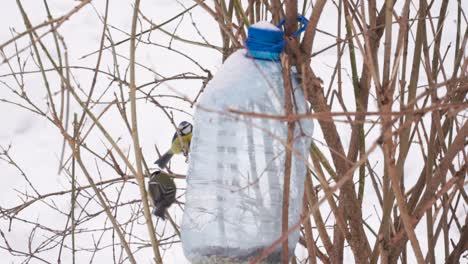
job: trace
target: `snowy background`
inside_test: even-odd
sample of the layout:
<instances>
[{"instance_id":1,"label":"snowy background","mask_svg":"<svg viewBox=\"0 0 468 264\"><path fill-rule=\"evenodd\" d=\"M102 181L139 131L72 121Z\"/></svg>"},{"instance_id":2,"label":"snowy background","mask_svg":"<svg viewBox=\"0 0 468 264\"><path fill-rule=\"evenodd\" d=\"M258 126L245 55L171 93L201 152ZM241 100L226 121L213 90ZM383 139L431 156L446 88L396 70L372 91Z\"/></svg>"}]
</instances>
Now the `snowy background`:
<instances>
[{"instance_id":1,"label":"snowy background","mask_svg":"<svg viewBox=\"0 0 468 264\"><path fill-rule=\"evenodd\" d=\"M58 129L45 119L11 104L0 103L0 147L6 149L11 146L9 153L41 195L70 189L70 178L63 172L58 174L63 139ZM137 86L153 82L158 79L184 73L207 77L206 69L214 75L221 65L222 57L219 51L178 41L159 31L154 31L141 37L143 42L149 38L152 42L163 46L139 43L136 61L145 67L137 66ZM105 5L105 0L95 0L66 21L59 30L68 47L69 65L85 67L72 69L74 85L87 92L91 86L97 55L83 56L99 49ZM24 220L0 219L0 228L12 248L27 250L29 242L33 249L42 247L42 243L53 233L40 229L31 237L36 222L48 227L63 231L70 208L70 195L66 194L48 199L63 213L59 213L48 205L39 202L19 213L17 217ZM155 146L162 152L168 148L174 128L165 114L141 94L137 92L139 133L144 158L149 165L157 158ZM196 7L188 13L164 26L164 30L172 32L185 39L204 42L204 37L210 44L222 46L218 25L201 7ZM158 100L163 105L178 108L184 111L169 110L174 116L174 121L191 120L193 109L190 102L173 98L174 94L194 100L202 86L202 80L175 80L145 87L146 92L152 90L152 95L162 95ZM24 197L17 192L29 193L33 192L18 169L0 159L0 207L10 208L21 204ZM114 42L127 38L130 31L133 1L115 0L109 3L108 25ZM194 1L156 0L148 1L142 0L140 11L155 24L168 20L192 5ZM0 9L0 43L7 41L17 32L25 31L25 26L15 0L5 0ZM120 147L132 157L131 137L116 107L112 107L101 119L113 138L119 141ZM114 93L120 93L117 83L104 74L99 74L94 99L104 96L93 108L93 113L101 113L114 98ZM337 56L337 48L332 48L313 58L312 63L314 71L324 82L324 87L328 88ZM0 98L17 102L18 98L7 87L19 88L10 73L20 70L15 57L11 62L12 69L5 63L0 64ZM77 236L77 247L84 249L93 248L103 232L92 232L94 226L102 227L106 218L104 213L79 227L89 230ZM25 74L25 90L30 98L45 110L46 93L41 75L36 73ZM363 216L374 228L378 228L381 212L370 182L362 208L368 208ZM116 178L115 171L98 161L89 153L83 153L85 161L96 180ZM48 20L43 1L35 0L22 0L33 26ZM90 251L80 251L77 263L99 262L108 263L110 258L118 258L110 247L95 254ZM355 106L346 50L343 62L344 100L348 110L353 111ZM330 1L326 6L318 25L319 29L336 34L336 8ZM419 155L411 155L418 148L413 148L409 154L405 173L408 186L414 183L423 165ZM455 28L456 1L450 1L446 26L441 51L454 39ZM173 237L168 241L177 241L171 247L163 246L165 263L188 263L184 257L178 239ZM116 47L119 69L122 79L128 80L129 41ZM54 18L67 13L79 3L75 1L48 0L50 10ZM98 130L94 129L86 140L86 144L93 147L103 155L110 146ZM122 192L122 201L132 201L139 196L138 188L135 183L128 183ZM335 37L318 33L314 46L315 52L336 42ZM99 69L105 72L114 72L114 63L111 51L105 51ZM185 174L187 166L183 157L174 157L171 168L175 173ZM20 263L25 257L17 257L5 250L0 250L1 263ZM38 69L33 62L32 51L28 49L20 55L21 63L28 61L25 71ZM338 122L338 131L342 131L342 138L345 149L349 147L350 126L345 123ZM148 248L142 248L136 255L139 263L152 263L152 251ZM60 247L38 255L50 262L56 262ZM378 172L383 159L380 150L371 155L370 161ZM148 236L142 217L132 231L139 236ZM60 82L57 76L50 72L50 82L53 92L60 91ZM105 188L109 200L117 199L117 185ZM175 205L170 210L179 224L182 216L180 206ZM88 204L85 211L90 214L101 210L95 201ZM437 264L442 262L443 243L438 243L436 249ZM71 254L69 248L62 252L62 262L71 264ZM98 247L108 246L112 241L108 230ZM323 139L320 129L316 126L314 139L319 147ZM74 101L69 112L81 115L83 109ZM374 127L368 137L371 142L380 135L379 127ZM185 180L177 180L179 196L184 193ZM18 48L25 47L30 41L25 36L17 42ZM13 44L4 49L7 58L15 53ZM415 231L424 234L426 221L422 220ZM83 175L77 170L78 181L83 185L88 184ZM126 219L133 211L119 212L119 219ZM148 29L151 24L141 19L140 30ZM163 222L158 222L157 230L171 230ZM423 252L427 250L426 239L419 239ZM188 59L173 50L184 51L195 61ZM48 246L59 244L62 236L57 236ZM46 37L45 44L54 45L53 38ZM459 241L456 229L450 238ZM462 209L458 216L464 220L466 211ZM400 13L401 3L396 3L395 12ZM345 257L352 261L351 254L345 250ZM464 10L468 10L466 1L461 0ZM377 105L370 103L369 110L375 110ZM453 48L448 52L448 58L453 58ZM70 240L68 236L64 244L70 248ZM128 87L124 86L125 96L128 97ZM37 259L32 259L30 263L42 263ZM199 34L192 23L196 24L203 38ZM71 155L67 147L65 159ZM395 37L399 29L395 25L394 31ZM420 84L426 84L427 80L421 79ZM136 203L128 208L139 208ZM93 123L87 119L87 128ZM322 210L327 211L328 207L325 203ZM408 54L408 61L412 60L412 54ZM5 246L4 241L0 239L0 245ZM382 47L379 55L384 56ZM175 50L166 49L170 45ZM50 68L50 63L46 63L46 68ZM302 254L298 248L298 257ZM59 57L55 52L54 59ZM341 111L336 104L336 110ZM324 146L323 151L328 154Z\"/></svg>"}]
</instances>

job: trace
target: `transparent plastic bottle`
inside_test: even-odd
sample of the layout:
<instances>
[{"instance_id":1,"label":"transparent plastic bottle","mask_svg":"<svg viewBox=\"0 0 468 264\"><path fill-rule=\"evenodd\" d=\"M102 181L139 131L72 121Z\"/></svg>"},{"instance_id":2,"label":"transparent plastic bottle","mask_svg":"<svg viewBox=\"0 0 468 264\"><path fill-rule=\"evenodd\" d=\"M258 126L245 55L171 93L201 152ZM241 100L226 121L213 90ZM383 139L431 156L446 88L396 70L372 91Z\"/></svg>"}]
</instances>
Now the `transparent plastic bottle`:
<instances>
[{"instance_id":1,"label":"transparent plastic bottle","mask_svg":"<svg viewBox=\"0 0 468 264\"><path fill-rule=\"evenodd\" d=\"M185 255L193 263L243 263L254 257L281 236L283 183L284 179L285 153L287 138L287 122L274 119L253 117L248 115L231 113L229 109L273 115L285 115L284 104L284 91L281 64L273 61L252 59L246 56L246 50L239 50L229 57L206 88L195 111L193 136L190 150L185 209L182 226L182 242ZM303 119L295 123L295 134L290 187L289 227L299 221L302 207L303 187L306 171L306 164L313 128L312 119ZM295 113L306 113L307 104L302 90L293 79ZM299 230L289 236L289 252L291 257L299 237ZM272 263L280 263L281 246L265 262Z\"/></svg>"}]
</instances>

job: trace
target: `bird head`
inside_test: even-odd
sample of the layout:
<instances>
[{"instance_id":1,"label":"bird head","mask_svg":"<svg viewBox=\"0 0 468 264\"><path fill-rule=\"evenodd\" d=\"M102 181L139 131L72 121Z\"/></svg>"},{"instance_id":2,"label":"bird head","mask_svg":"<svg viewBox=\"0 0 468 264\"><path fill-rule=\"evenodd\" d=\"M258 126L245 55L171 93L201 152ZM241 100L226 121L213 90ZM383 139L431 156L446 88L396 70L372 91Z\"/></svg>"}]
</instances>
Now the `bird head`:
<instances>
[{"instance_id":1,"label":"bird head","mask_svg":"<svg viewBox=\"0 0 468 264\"><path fill-rule=\"evenodd\" d=\"M182 121L178 126L178 129L182 135L187 135L191 133L193 128L192 124L186 121Z\"/></svg>"},{"instance_id":2,"label":"bird head","mask_svg":"<svg viewBox=\"0 0 468 264\"><path fill-rule=\"evenodd\" d=\"M161 170L155 170L152 174L151 172L150 181L152 180L155 180L161 172Z\"/></svg>"}]
</instances>

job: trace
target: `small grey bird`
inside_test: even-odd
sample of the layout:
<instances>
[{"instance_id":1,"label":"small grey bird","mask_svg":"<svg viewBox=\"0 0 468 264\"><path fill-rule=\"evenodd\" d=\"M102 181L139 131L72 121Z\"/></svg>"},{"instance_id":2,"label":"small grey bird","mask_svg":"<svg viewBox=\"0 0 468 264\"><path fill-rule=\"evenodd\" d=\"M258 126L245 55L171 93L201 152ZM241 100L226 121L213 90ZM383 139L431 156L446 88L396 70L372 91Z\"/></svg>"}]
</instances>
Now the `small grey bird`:
<instances>
[{"instance_id":1,"label":"small grey bird","mask_svg":"<svg viewBox=\"0 0 468 264\"><path fill-rule=\"evenodd\" d=\"M165 221L165 214L167 209L175 202L176 192L176 186L174 181L172 177L168 174L159 170L157 170L151 174L148 186L149 193L155 207L153 211L154 215L161 218Z\"/></svg>"},{"instance_id":2,"label":"small grey bird","mask_svg":"<svg viewBox=\"0 0 468 264\"><path fill-rule=\"evenodd\" d=\"M179 134L175 133L172 139L171 148L166 152L155 162L161 169L165 168L167 164L170 160L174 154L184 153L184 150L187 150L190 145L190 143L192 136L192 132L193 128L192 124L186 121L183 121L178 125L177 130ZM179 141L182 140L182 142Z\"/></svg>"}]
</instances>

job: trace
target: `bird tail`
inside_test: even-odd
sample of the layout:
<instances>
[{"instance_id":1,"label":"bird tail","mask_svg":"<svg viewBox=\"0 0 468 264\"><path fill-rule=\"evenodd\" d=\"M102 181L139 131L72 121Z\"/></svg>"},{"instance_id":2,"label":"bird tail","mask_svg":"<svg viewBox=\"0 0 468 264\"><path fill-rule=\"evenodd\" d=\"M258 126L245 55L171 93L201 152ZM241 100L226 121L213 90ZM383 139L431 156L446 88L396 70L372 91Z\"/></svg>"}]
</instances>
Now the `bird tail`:
<instances>
[{"instance_id":1,"label":"bird tail","mask_svg":"<svg viewBox=\"0 0 468 264\"><path fill-rule=\"evenodd\" d=\"M170 151L168 151L159 158L155 163L156 164L162 169L166 167L168 163L174 154Z\"/></svg>"},{"instance_id":2,"label":"bird tail","mask_svg":"<svg viewBox=\"0 0 468 264\"><path fill-rule=\"evenodd\" d=\"M158 217L159 217L163 220L165 220L165 216L166 208L164 206L161 206L157 207L157 208L153 210L153 214Z\"/></svg>"}]
</instances>

